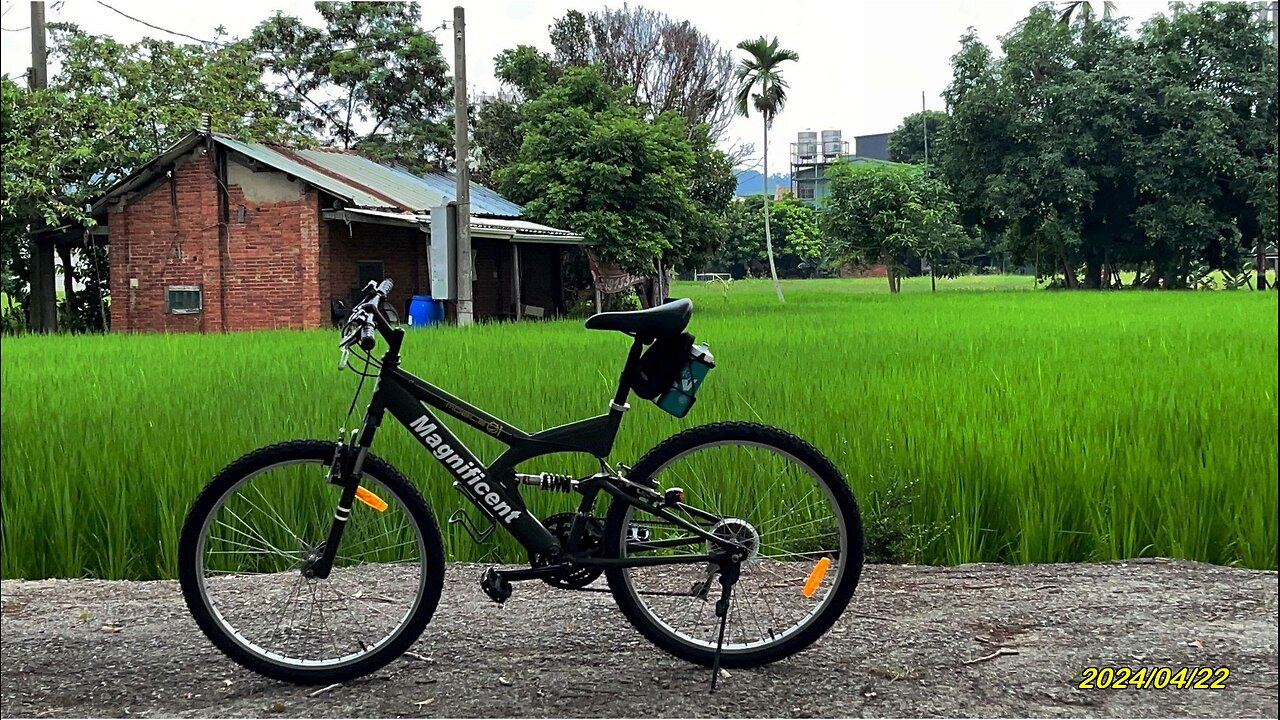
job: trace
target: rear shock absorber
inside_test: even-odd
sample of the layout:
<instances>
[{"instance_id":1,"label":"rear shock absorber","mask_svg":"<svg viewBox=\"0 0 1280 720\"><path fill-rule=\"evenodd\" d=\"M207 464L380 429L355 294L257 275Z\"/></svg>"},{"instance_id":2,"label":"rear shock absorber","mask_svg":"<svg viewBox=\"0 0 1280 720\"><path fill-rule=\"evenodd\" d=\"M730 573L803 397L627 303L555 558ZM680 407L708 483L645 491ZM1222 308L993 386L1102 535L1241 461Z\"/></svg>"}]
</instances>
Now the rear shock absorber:
<instances>
[{"instance_id":1,"label":"rear shock absorber","mask_svg":"<svg viewBox=\"0 0 1280 720\"><path fill-rule=\"evenodd\" d=\"M572 476L566 474L544 473L532 475L526 474L516 474L517 481L524 484L537 486L544 490L566 493L574 491L578 483Z\"/></svg>"}]
</instances>

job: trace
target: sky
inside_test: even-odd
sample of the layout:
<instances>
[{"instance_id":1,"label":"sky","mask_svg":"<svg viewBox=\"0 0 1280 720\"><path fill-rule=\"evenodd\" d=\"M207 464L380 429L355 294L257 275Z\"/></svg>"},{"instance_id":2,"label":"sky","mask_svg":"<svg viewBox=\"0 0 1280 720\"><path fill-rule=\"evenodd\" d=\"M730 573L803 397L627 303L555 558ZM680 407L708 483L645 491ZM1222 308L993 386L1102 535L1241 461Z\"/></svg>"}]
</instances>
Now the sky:
<instances>
[{"instance_id":1,"label":"sky","mask_svg":"<svg viewBox=\"0 0 1280 720\"><path fill-rule=\"evenodd\" d=\"M838 129L851 144L854 136L892 131L905 116L921 109L922 97L930 109L944 109L941 94L950 80L950 57L958 50L959 39L971 25L992 48L1035 4L1030 0L794 0L766 2L754 0L644 0L636 4L688 21L730 50L741 40L768 34L801 56L784 71L790 86L787 105L770 132L770 171L783 170L788 146L800 131ZM494 91L493 57L504 49L525 43L550 51L547 28L570 8L585 12L623 5L619 0L461 0L466 12L468 85L475 91ZM200 38L212 37L214 28L222 24L232 36L242 36L276 10L319 24L312 1L284 0L221 3L144 0L109 0L109 5L142 21ZM71 22L125 42L164 34L118 14L96 0L67 0L46 5L48 22ZM1 0L0 73L21 76L30 63L29 1ZM1169 6L1164 0L1117 0L1117 12L1132 19L1132 28ZM751 141L759 150L762 128L754 117L735 120L722 145ZM451 18L455 2L423 1L423 27L435 28ZM451 64L454 44L450 30L435 30Z\"/></svg>"}]
</instances>

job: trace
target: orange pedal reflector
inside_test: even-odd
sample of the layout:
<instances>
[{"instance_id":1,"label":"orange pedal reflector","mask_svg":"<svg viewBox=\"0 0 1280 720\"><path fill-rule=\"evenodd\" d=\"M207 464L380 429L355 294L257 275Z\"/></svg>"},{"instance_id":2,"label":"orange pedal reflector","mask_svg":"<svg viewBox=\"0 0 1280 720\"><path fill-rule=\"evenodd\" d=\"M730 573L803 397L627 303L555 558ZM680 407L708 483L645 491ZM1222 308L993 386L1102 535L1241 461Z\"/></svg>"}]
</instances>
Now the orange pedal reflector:
<instances>
[{"instance_id":1,"label":"orange pedal reflector","mask_svg":"<svg viewBox=\"0 0 1280 720\"><path fill-rule=\"evenodd\" d=\"M823 557L817 563L810 573L803 587L802 593L806 597L812 597L829 569L830 561L830 557Z\"/></svg>"},{"instance_id":2,"label":"orange pedal reflector","mask_svg":"<svg viewBox=\"0 0 1280 720\"><path fill-rule=\"evenodd\" d=\"M377 496L377 495L361 486L357 488L355 497L365 504L380 512L386 511L388 507L388 503Z\"/></svg>"}]
</instances>

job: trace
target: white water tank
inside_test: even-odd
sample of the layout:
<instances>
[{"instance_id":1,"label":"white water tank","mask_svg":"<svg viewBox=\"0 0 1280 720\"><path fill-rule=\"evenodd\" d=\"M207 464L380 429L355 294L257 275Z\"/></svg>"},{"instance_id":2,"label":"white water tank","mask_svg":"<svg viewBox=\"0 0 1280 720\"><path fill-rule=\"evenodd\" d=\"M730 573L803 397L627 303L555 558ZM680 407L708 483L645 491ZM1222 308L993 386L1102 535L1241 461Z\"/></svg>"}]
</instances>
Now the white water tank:
<instances>
[{"instance_id":1,"label":"white water tank","mask_svg":"<svg viewBox=\"0 0 1280 720\"><path fill-rule=\"evenodd\" d=\"M829 157L835 157L842 153L842 130L823 130L821 134L823 149L823 154Z\"/></svg>"},{"instance_id":2,"label":"white water tank","mask_svg":"<svg viewBox=\"0 0 1280 720\"><path fill-rule=\"evenodd\" d=\"M801 162L813 160L818 153L818 133L814 131L799 131L797 137L797 154Z\"/></svg>"}]
</instances>

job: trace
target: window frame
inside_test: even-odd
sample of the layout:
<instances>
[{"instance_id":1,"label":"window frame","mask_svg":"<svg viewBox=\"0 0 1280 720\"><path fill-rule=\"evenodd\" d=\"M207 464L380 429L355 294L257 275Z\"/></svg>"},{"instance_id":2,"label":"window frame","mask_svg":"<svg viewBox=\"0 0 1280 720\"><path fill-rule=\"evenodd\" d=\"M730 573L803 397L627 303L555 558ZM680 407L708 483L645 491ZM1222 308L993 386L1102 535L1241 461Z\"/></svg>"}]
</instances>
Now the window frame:
<instances>
[{"instance_id":1,"label":"window frame","mask_svg":"<svg viewBox=\"0 0 1280 720\"><path fill-rule=\"evenodd\" d=\"M379 269L377 277L373 282L380 282L386 279L385 273L386 269L385 261L372 259L364 260L357 259L356 262L356 289L360 291L368 282L361 279L361 274L362 266L369 265L377 265Z\"/></svg>"},{"instance_id":2,"label":"window frame","mask_svg":"<svg viewBox=\"0 0 1280 720\"><path fill-rule=\"evenodd\" d=\"M203 313L203 290L201 285L168 285L165 289L165 305L167 314L182 315L190 315ZM192 292L196 293L197 304L195 308L175 308L173 300L173 292Z\"/></svg>"}]
</instances>

